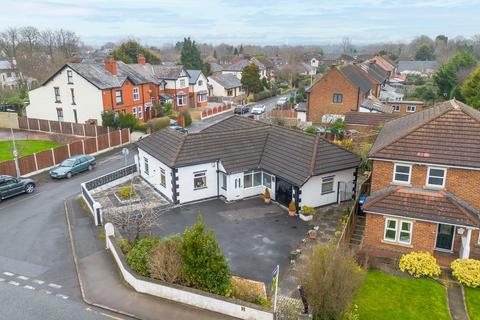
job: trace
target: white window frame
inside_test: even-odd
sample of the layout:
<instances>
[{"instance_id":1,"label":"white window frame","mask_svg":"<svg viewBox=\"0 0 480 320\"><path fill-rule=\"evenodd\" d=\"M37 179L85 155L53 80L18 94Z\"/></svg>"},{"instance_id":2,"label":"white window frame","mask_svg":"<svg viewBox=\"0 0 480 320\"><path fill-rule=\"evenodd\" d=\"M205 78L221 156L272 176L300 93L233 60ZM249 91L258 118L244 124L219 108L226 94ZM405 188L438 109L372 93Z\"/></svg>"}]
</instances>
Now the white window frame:
<instances>
[{"instance_id":1,"label":"white window frame","mask_svg":"<svg viewBox=\"0 0 480 320\"><path fill-rule=\"evenodd\" d=\"M397 243L403 245L411 245L412 241L413 233L413 221L391 218L387 217L385 220L384 231L384 235L383 240L390 243ZM387 231L395 231L395 239L391 239L386 237ZM401 238L401 233L405 233L409 234L409 240L407 241L402 241ZM389 227L388 223L392 221L396 222L395 223L395 227L394 229ZM404 224L410 225L409 226L409 230L407 231L402 230L402 228Z\"/></svg>"},{"instance_id":2,"label":"white window frame","mask_svg":"<svg viewBox=\"0 0 480 320\"><path fill-rule=\"evenodd\" d=\"M148 158L146 157L144 157L144 172L148 177L149 175L149 165Z\"/></svg>"},{"instance_id":3,"label":"white window frame","mask_svg":"<svg viewBox=\"0 0 480 320\"><path fill-rule=\"evenodd\" d=\"M138 101L140 99L139 94L139 92L138 87L134 87L133 90L133 99L134 101Z\"/></svg>"},{"instance_id":4,"label":"white window frame","mask_svg":"<svg viewBox=\"0 0 480 320\"><path fill-rule=\"evenodd\" d=\"M262 172L262 186L267 188L272 189L273 182L274 180L273 178L274 176L266 172ZM269 185L265 184L265 179L268 179L268 177L270 178L270 182Z\"/></svg>"},{"instance_id":5,"label":"white window frame","mask_svg":"<svg viewBox=\"0 0 480 320\"><path fill-rule=\"evenodd\" d=\"M141 119L143 119L143 113L142 106L138 106L137 109L138 118Z\"/></svg>"},{"instance_id":6,"label":"white window frame","mask_svg":"<svg viewBox=\"0 0 480 320\"><path fill-rule=\"evenodd\" d=\"M391 180L395 183L402 184L410 184L411 182L412 170L412 166L411 164L395 163L394 166L393 175L393 179ZM406 182L407 181L396 180L396 175L397 167L400 166L409 167L408 181ZM405 173L401 173L399 174L405 175Z\"/></svg>"},{"instance_id":7,"label":"white window frame","mask_svg":"<svg viewBox=\"0 0 480 320\"><path fill-rule=\"evenodd\" d=\"M115 98L116 104L123 104L123 95L122 90L115 90Z\"/></svg>"},{"instance_id":8,"label":"white window frame","mask_svg":"<svg viewBox=\"0 0 480 320\"><path fill-rule=\"evenodd\" d=\"M400 105L393 105L393 112L400 112Z\"/></svg>"},{"instance_id":9,"label":"white window frame","mask_svg":"<svg viewBox=\"0 0 480 320\"><path fill-rule=\"evenodd\" d=\"M136 107L132 107L132 114L136 117L137 116L137 112Z\"/></svg>"},{"instance_id":10,"label":"white window frame","mask_svg":"<svg viewBox=\"0 0 480 320\"><path fill-rule=\"evenodd\" d=\"M165 169L161 168L160 169L160 184L164 187L166 187L166 176Z\"/></svg>"},{"instance_id":11,"label":"white window frame","mask_svg":"<svg viewBox=\"0 0 480 320\"><path fill-rule=\"evenodd\" d=\"M194 172L193 174L194 178L193 179L194 190L198 190L207 188L208 186L207 187L206 171L202 171L200 172ZM196 179L202 179L203 181L203 186L197 186L195 182Z\"/></svg>"},{"instance_id":12,"label":"white window frame","mask_svg":"<svg viewBox=\"0 0 480 320\"><path fill-rule=\"evenodd\" d=\"M184 94L179 94L177 97L177 105L180 106L185 106L186 104L186 95Z\"/></svg>"},{"instance_id":13,"label":"white window frame","mask_svg":"<svg viewBox=\"0 0 480 320\"><path fill-rule=\"evenodd\" d=\"M445 186L447 174L447 168L441 167L428 167L427 169L426 186L430 187L439 188L444 188ZM441 170L444 172L443 177L442 185L430 184L429 182L431 175L430 170L432 169L437 170ZM437 176L436 176L432 176L435 178L441 178Z\"/></svg>"},{"instance_id":14,"label":"white window frame","mask_svg":"<svg viewBox=\"0 0 480 320\"><path fill-rule=\"evenodd\" d=\"M406 112L411 113L412 113L416 112L416 106L408 105L406 109Z\"/></svg>"},{"instance_id":15,"label":"white window frame","mask_svg":"<svg viewBox=\"0 0 480 320\"><path fill-rule=\"evenodd\" d=\"M243 178L244 182L243 184L245 189L251 188L258 187L263 185L263 180L262 171L258 170L250 170L252 171L248 171L244 172L244 176ZM245 178L246 176L250 176L251 181L251 185L247 186L247 185L245 182ZM258 174L260 175L260 183L256 185L255 184L255 175Z\"/></svg>"},{"instance_id":16,"label":"white window frame","mask_svg":"<svg viewBox=\"0 0 480 320\"><path fill-rule=\"evenodd\" d=\"M199 94L198 97L198 102L206 102L208 100L207 95L206 93L202 93L204 94Z\"/></svg>"},{"instance_id":17,"label":"white window frame","mask_svg":"<svg viewBox=\"0 0 480 320\"><path fill-rule=\"evenodd\" d=\"M55 103L61 103L61 99L60 88L58 87L54 87L54 91Z\"/></svg>"},{"instance_id":18,"label":"white window frame","mask_svg":"<svg viewBox=\"0 0 480 320\"><path fill-rule=\"evenodd\" d=\"M186 80L184 79L180 79L179 82L179 87L184 88L186 85Z\"/></svg>"},{"instance_id":19,"label":"white window frame","mask_svg":"<svg viewBox=\"0 0 480 320\"><path fill-rule=\"evenodd\" d=\"M323 195L333 193L335 192L335 176L327 176L329 177L324 177L322 178L321 191L321 195ZM324 184L328 184L327 183L332 185L331 190L324 191Z\"/></svg>"},{"instance_id":20,"label":"white window frame","mask_svg":"<svg viewBox=\"0 0 480 320\"><path fill-rule=\"evenodd\" d=\"M228 187L227 186L227 174L223 172L220 172L220 186L223 190L227 191Z\"/></svg>"}]
</instances>

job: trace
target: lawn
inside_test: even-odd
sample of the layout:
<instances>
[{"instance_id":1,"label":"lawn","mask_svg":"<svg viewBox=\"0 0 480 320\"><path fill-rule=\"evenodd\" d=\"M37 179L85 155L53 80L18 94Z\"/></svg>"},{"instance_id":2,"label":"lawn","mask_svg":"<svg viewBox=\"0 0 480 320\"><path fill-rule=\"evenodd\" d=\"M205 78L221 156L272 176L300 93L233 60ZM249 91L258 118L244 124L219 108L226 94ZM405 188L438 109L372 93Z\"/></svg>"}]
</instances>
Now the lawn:
<instances>
[{"instance_id":1,"label":"lawn","mask_svg":"<svg viewBox=\"0 0 480 320\"><path fill-rule=\"evenodd\" d=\"M38 140L16 140L16 146L19 153L19 157L25 156L59 146L60 144L56 143L52 141ZM0 141L0 162L14 159L13 158L13 145L12 141Z\"/></svg>"},{"instance_id":2,"label":"lawn","mask_svg":"<svg viewBox=\"0 0 480 320\"><path fill-rule=\"evenodd\" d=\"M431 319L438 320L450 318L446 300L446 292L443 286L434 280L426 279L401 278L386 274L377 270L370 270L367 275L367 278L357 294L354 303L358 305L358 310L360 319L378 320L389 319Z\"/></svg>"},{"instance_id":3,"label":"lawn","mask_svg":"<svg viewBox=\"0 0 480 320\"><path fill-rule=\"evenodd\" d=\"M465 295L468 311L470 318L470 320L480 320L480 288L472 289L474 288L467 288L467 287L463 290L465 291Z\"/></svg>"}]
</instances>

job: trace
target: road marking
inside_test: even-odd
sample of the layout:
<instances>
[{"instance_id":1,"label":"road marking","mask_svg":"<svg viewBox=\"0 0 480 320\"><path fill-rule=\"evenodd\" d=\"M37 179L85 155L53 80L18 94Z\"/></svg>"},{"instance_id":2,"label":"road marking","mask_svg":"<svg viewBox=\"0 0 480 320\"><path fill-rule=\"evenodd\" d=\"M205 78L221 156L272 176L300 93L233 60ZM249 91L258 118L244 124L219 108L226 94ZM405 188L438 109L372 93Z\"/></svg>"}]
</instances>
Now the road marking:
<instances>
[{"instance_id":1,"label":"road marking","mask_svg":"<svg viewBox=\"0 0 480 320\"><path fill-rule=\"evenodd\" d=\"M48 295L49 295L53 292L43 289L41 289L40 291Z\"/></svg>"},{"instance_id":2,"label":"road marking","mask_svg":"<svg viewBox=\"0 0 480 320\"><path fill-rule=\"evenodd\" d=\"M45 283L44 281L36 279L33 279L35 280L31 280L35 283L41 285Z\"/></svg>"},{"instance_id":3,"label":"road marking","mask_svg":"<svg viewBox=\"0 0 480 320\"><path fill-rule=\"evenodd\" d=\"M27 285L25 285L24 288L27 289L31 290L35 290L35 288L31 286Z\"/></svg>"},{"instance_id":4,"label":"road marking","mask_svg":"<svg viewBox=\"0 0 480 320\"><path fill-rule=\"evenodd\" d=\"M14 281L9 281L8 283L15 286L19 286L19 283Z\"/></svg>"},{"instance_id":5,"label":"road marking","mask_svg":"<svg viewBox=\"0 0 480 320\"><path fill-rule=\"evenodd\" d=\"M121 318L114 316L101 312L100 314L106 317L117 320L123 320L123 318Z\"/></svg>"},{"instance_id":6,"label":"road marking","mask_svg":"<svg viewBox=\"0 0 480 320\"><path fill-rule=\"evenodd\" d=\"M68 299L68 296L60 294L56 294L56 298L57 297L61 298L65 300Z\"/></svg>"},{"instance_id":7,"label":"road marking","mask_svg":"<svg viewBox=\"0 0 480 320\"><path fill-rule=\"evenodd\" d=\"M9 272L3 272L4 275L12 277L13 275L14 277L14 274Z\"/></svg>"},{"instance_id":8,"label":"road marking","mask_svg":"<svg viewBox=\"0 0 480 320\"><path fill-rule=\"evenodd\" d=\"M29 280L29 277L23 276L19 276L16 278L23 280Z\"/></svg>"},{"instance_id":9,"label":"road marking","mask_svg":"<svg viewBox=\"0 0 480 320\"><path fill-rule=\"evenodd\" d=\"M51 283L49 283L48 286L56 289L60 289L62 286L57 284Z\"/></svg>"}]
</instances>

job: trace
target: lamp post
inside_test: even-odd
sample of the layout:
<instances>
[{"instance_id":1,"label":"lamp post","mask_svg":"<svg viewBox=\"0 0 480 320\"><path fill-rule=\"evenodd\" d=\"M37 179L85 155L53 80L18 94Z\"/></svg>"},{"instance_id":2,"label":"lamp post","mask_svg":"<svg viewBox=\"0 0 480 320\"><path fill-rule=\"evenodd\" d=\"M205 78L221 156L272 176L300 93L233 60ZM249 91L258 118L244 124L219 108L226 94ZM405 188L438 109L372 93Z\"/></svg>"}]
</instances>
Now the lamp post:
<instances>
[{"instance_id":1,"label":"lamp post","mask_svg":"<svg viewBox=\"0 0 480 320\"><path fill-rule=\"evenodd\" d=\"M20 173L18 161L18 151L16 147L15 136L14 137L13 125L12 121L11 113L9 113L9 120L11 133L11 137L13 149L12 151L14 159L16 174L16 178L20 177Z\"/></svg>"}]
</instances>

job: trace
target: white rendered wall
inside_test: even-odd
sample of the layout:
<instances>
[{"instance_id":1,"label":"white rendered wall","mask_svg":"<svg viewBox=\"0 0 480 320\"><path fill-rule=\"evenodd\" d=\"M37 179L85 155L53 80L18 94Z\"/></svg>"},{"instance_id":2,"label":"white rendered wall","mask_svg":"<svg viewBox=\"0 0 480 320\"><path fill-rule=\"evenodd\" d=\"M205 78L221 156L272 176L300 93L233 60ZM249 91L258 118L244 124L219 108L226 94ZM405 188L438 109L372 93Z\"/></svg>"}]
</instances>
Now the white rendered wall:
<instances>
[{"instance_id":1,"label":"white rendered wall","mask_svg":"<svg viewBox=\"0 0 480 320\"><path fill-rule=\"evenodd\" d=\"M212 163L207 163L178 168L178 189L179 195L177 199L180 203L182 203L200 200L217 196L217 162L210 162ZM194 190L194 173L204 171L205 171L206 181L206 187Z\"/></svg>"},{"instance_id":2,"label":"white rendered wall","mask_svg":"<svg viewBox=\"0 0 480 320\"><path fill-rule=\"evenodd\" d=\"M140 175L156 189L169 199L171 201L173 201L172 186L172 172L171 168L142 150L143 149L138 149L139 160L140 170ZM166 186L161 186L160 169L162 167L165 171L166 181ZM149 175L145 175L145 164L144 157L148 158Z\"/></svg>"}]
</instances>

